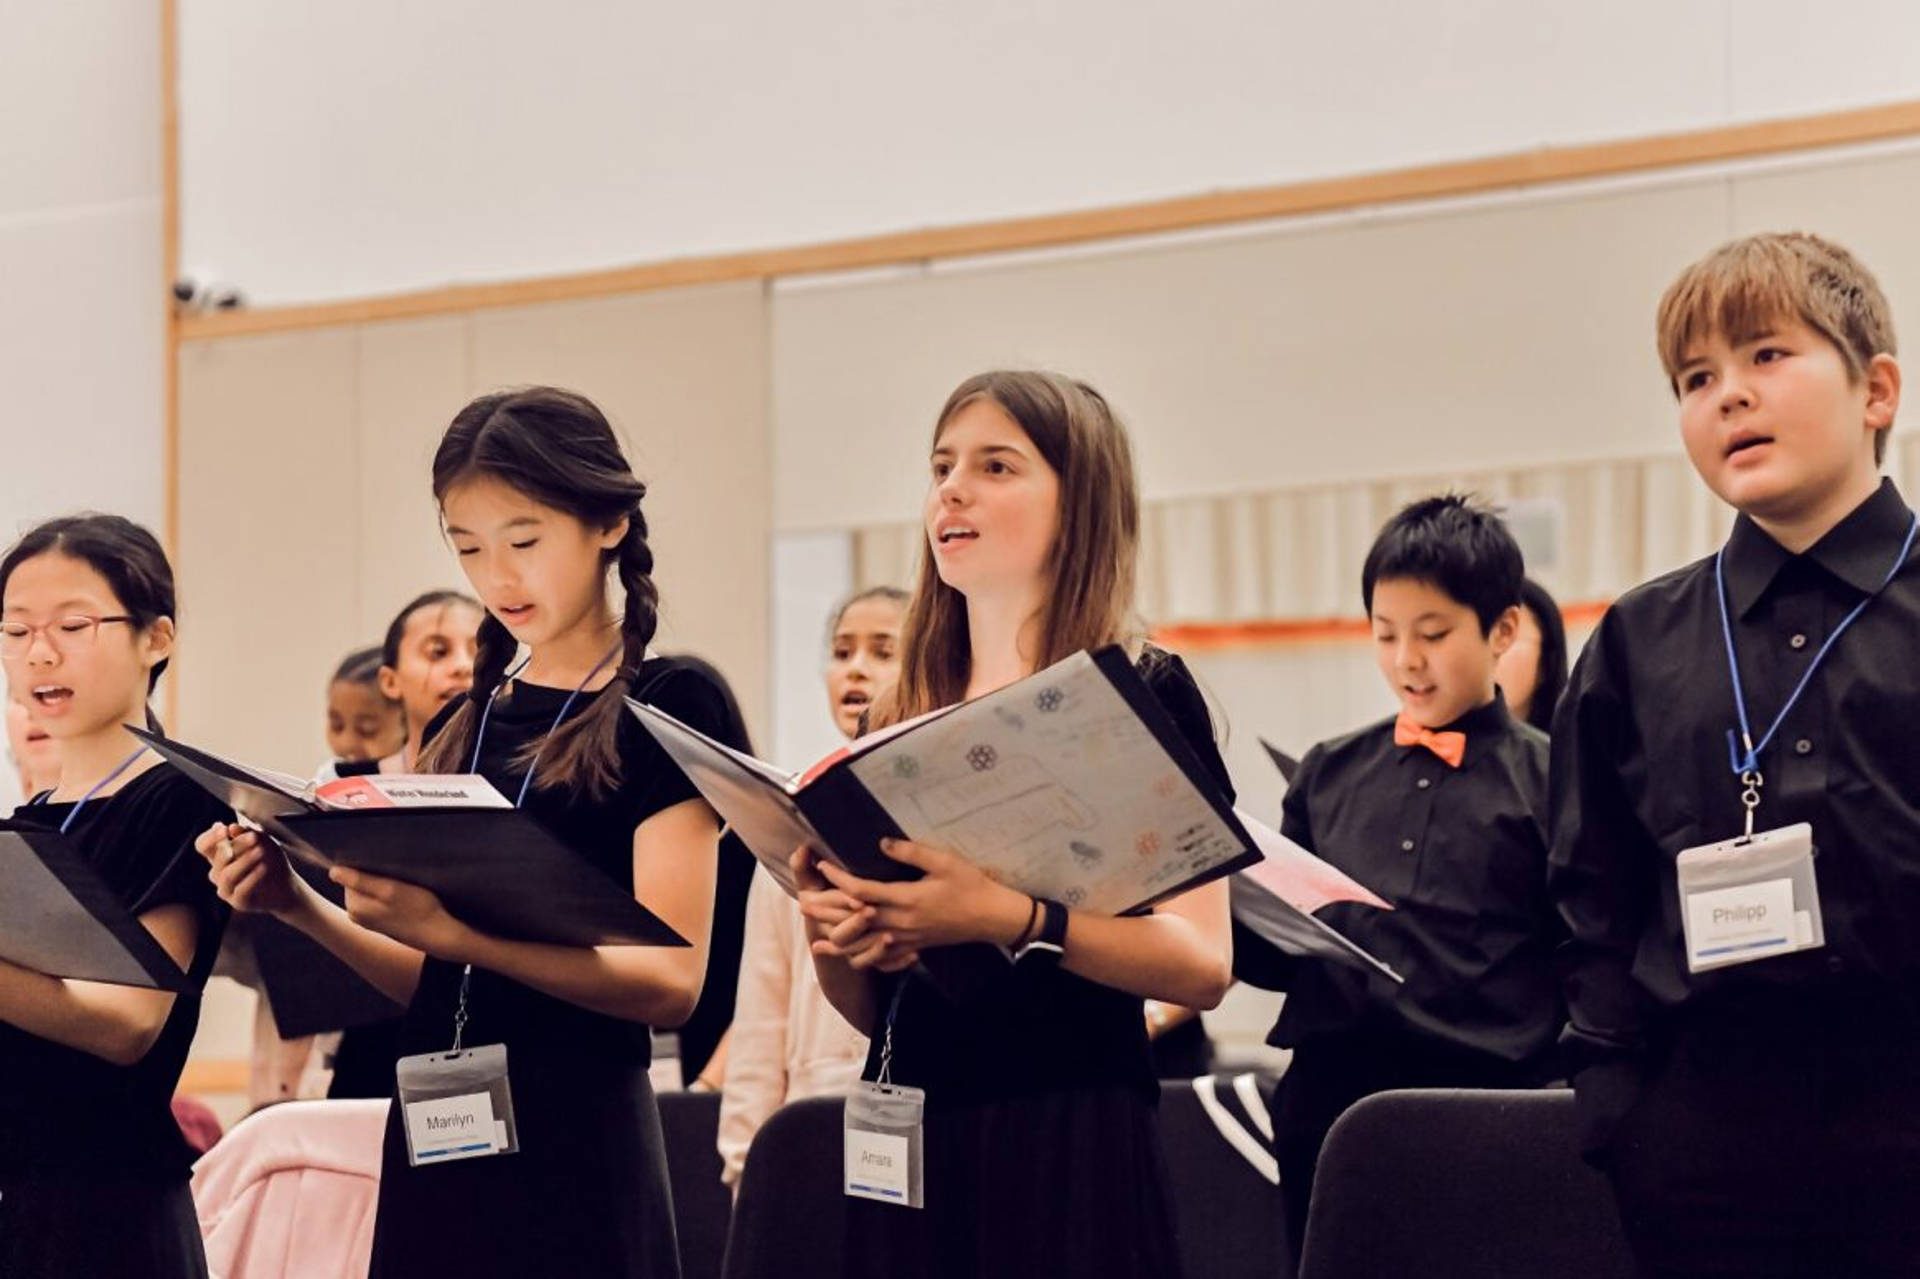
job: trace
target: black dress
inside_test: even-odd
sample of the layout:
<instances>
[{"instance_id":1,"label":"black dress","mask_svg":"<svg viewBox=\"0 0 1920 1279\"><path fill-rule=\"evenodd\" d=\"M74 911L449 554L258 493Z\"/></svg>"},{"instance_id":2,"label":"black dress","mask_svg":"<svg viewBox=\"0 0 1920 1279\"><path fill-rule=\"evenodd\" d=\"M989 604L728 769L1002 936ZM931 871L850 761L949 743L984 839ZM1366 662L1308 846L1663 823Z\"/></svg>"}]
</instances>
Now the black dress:
<instances>
[{"instance_id":1,"label":"black dress","mask_svg":"<svg viewBox=\"0 0 1920 1279\"><path fill-rule=\"evenodd\" d=\"M678 1279L678 1256L659 1118L648 1081L649 1029L556 999L478 967L472 973L466 1045L505 1044L520 1148L518 1152L420 1168L410 1167L399 1105L391 1107L385 1143L371 1271L373 1279L415 1279L424 1275L507 1276L581 1275L604 1279ZM698 794L631 715L619 719L623 783L611 796L597 801L536 783L523 808L583 856L631 890L633 832L648 817ZM512 758L547 731L570 692L515 682L492 708L478 769L507 796L517 795L526 769ZM429 957L400 1032L405 1055L450 1049L462 966ZM639 683L649 701L702 732L721 733L722 697L714 683L667 658L643 665ZM597 699L583 694L569 715L584 713Z\"/></svg>"},{"instance_id":2,"label":"black dress","mask_svg":"<svg viewBox=\"0 0 1920 1279\"><path fill-rule=\"evenodd\" d=\"M201 1238L187 1184L193 1156L171 1114L171 1099L199 1020L200 994L215 959L226 917L191 840L214 823L232 815L186 777L163 763L130 780L117 793L85 803L69 836L126 905L138 914L174 904L190 907L198 927L188 992L178 995L155 1045L136 1064L122 1067L0 1022L0 1276L86 1276L166 1279L207 1274ZM14 819L55 828L73 811L72 803L24 805Z\"/></svg>"},{"instance_id":3,"label":"black dress","mask_svg":"<svg viewBox=\"0 0 1920 1279\"><path fill-rule=\"evenodd\" d=\"M881 1010L904 982L893 1034L892 1081L926 1089L924 1207L918 1210L853 1198L847 1200L848 1273L874 1279L1021 1279L1177 1279L1181 1269L1156 1117L1158 1093L1141 999L1052 967L1020 965L989 991L958 1005L912 974L881 982ZM1180 659L1151 649L1138 665L1142 675L1222 789L1233 794L1200 693ZM882 1036L876 1031L863 1078L877 1078Z\"/></svg>"}]
</instances>

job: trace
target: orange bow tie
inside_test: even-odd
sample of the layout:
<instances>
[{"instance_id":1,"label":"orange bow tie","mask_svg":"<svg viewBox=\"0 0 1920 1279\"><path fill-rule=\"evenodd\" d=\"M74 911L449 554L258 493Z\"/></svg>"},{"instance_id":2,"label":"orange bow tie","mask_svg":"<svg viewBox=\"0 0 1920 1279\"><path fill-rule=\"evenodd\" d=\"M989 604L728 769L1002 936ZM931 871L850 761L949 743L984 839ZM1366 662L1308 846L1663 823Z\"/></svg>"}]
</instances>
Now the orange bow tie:
<instances>
[{"instance_id":1,"label":"orange bow tie","mask_svg":"<svg viewBox=\"0 0 1920 1279\"><path fill-rule=\"evenodd\" d=\"M1418 724L1403 713L1397 718L1394 733L1395 744L1403 747L1424 746L1452 768L1459 768L1463 762L1467 739L1465 733L1456 731L1436 732Z\"/></svg>"}]
</instances>

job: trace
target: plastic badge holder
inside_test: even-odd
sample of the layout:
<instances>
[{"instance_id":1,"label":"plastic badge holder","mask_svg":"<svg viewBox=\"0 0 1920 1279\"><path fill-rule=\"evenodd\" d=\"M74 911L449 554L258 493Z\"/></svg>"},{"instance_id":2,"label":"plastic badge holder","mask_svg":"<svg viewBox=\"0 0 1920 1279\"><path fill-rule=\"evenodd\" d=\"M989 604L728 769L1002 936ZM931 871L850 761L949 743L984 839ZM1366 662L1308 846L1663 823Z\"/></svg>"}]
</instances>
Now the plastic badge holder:
<instances>
[{"instance_id":1,"label":"plastic badge holder","mask_svg":"<svg viewBox=\"0 0 1920 1279\"><path fill-rule=\"evenodd\" d=\"M924 1154L922 1120L925 1108L924 1089L863 1081L855 1084L845 1103L844 1188L847 1195L913 1208L923 1207L923 1170Z\"/></svg>"},{"instance_id":2,"label":"plastic badge holder","mask_svg":"<svg viewBox=\"0 0 1920 1279\"><path fill-rule=\"evenodd\" d=\"M1682 920L1690 971L1695 973L1824 946L1824 929L1815 874L1811 825L1801 823L1682 851L1676 861ZM1763 914L1769 894L1780 896L1782 883L1787 888L1785 918L1775 919Z\"/></svg>"},{"instance_id":3,"label":"plastic badge holder","mask_svg":"<svg viewBox=\"0 0 1920 1279\"><path fill-rule=\"evenodd\" d=\"M504 1044L491 1044L469 1049L401 1058L396 1072L411 1165L419 1166L518 1151L518 1142Z\"/></svg>"}]
</instances>

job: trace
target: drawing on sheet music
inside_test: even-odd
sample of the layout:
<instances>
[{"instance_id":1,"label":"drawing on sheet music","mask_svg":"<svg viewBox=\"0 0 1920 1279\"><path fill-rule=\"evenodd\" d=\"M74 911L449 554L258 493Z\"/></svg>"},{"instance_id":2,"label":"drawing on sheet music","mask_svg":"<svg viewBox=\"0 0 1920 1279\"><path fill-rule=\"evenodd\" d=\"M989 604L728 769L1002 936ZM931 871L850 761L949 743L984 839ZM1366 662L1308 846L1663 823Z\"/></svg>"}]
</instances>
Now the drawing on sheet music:
<instances>
[{"instance_id":1,"label":"drawing on sheet music","mask_svg":"<svg viewBox=\"0 0 1920 1279\"><path fill-rule=\"evenodd\" d=\"M966 717L962 724L933 718L912 733L911 751L918 768L910 774L900 767L905 745L883 742L849 763L860 780L915 840L953 849L992 874L1065 902L1076 900L1092 910L1117 912L1232 856L1239 844L1199 790L1168 760L1153 735L1088 656L1060 664L1059 677L1038 693L1017 695L1020 712Z\"/></svg>"}]
</instances>

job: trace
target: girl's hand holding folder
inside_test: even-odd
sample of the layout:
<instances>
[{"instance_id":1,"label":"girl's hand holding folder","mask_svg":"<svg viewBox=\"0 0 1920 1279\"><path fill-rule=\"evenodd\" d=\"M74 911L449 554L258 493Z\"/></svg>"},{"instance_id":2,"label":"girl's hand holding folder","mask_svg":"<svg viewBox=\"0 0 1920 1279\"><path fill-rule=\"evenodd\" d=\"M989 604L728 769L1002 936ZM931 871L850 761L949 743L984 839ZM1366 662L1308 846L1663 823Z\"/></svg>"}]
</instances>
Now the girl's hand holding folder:
<instances>
[{"instance_id":1,"label":"girl's hand holding folder","mask_svg":"<svg viewBox=\"0 0 1920 1279\"><path fill-rule=\"evenodd\" d=\"M461 950L471 931L447 910L439 896L427 888L338 865L330 870L328 878L345 889L345 907L349 920L427 954L458 962L465 962Z\"/></svg>"},{"instance_id":2,"label":"girl's hand holding folder","mask_svg":"<svg viewBox=\"0 0 1920 1279\"><path fill-rule=\"evenodd\" d=\"M306 903L302 889L289 868L284 851L256 831L236 824L216 823L195 839L194 847L210 864L209 878L222 900L237 912L267 914L283 919L298 912Z\"/></svg>"},{"instance_id":3,"label":"girl's hand holding folder","mask_svg":"<svg viewBox=\"0 0 1920 1279\"><path fill-rule=\"evenodd\" d=\"M830 864L820 864L819 871L834 888L864 907L861 932L884 934L891 947L908 951L969 942L987 942L1007 948L1020 942L1032 913L1032 898L997 881L952 851L901 839L888 839L881 842L881 851L894 860L923 872L915 881L885 883L859 877Z\"/></svg>"},{"instance_id":4,"label":"girl's hand holding folder","mask_svg":"<svg viewBox=\"0 0 1920 1279\"><path fill-rule=\"evenodd\" d=\"M841 958L856 970L870 969L890 973L908 968L919 958L916 948L897 946L892 935L871 928L876 909L830 886L822 874L822 866L812 848L803 845L793 853L790 864L795 878L801 912L806 921L811 950L817 955Z\"/></svg>"}]
</instances>

